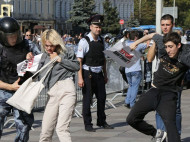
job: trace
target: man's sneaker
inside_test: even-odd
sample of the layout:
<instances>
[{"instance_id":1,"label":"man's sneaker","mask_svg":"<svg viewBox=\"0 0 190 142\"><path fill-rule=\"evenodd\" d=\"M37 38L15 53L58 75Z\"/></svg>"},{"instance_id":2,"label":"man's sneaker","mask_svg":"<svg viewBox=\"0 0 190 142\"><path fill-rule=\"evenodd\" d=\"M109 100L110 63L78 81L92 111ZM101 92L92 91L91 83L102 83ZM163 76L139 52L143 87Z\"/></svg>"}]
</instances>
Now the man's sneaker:
<instances>
[{"instance_id":1,"label":"man's sneaker","mask_svg":"<svg viewBox=\"0 0 190 142\"><path fill-rule=\"evenodd\" d=\"M163 142L165 139L167 135L167 133L166 132L159 129L158 129L155 137L153 139L152 137L152 142Z\"/></svg>"}]
</instances>

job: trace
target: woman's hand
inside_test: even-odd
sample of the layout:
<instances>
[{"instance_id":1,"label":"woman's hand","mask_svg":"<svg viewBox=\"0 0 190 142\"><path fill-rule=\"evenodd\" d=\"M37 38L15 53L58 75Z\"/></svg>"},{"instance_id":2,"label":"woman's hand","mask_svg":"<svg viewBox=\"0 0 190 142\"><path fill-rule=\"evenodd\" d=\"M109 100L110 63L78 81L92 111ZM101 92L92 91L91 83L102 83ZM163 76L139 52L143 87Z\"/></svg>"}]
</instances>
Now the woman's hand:
<instances>
[{"instance_id":1,"label":"woman's hand","mask_svg":"<svg viewBox=\"0 0 190 142\"><path fill-rule=\"evenodd\" d=\"M51 53L53 54L49 54L51 59L55 58L55 57L59 55L55 52ZM57 62L61 62L61 57L59 57L57 61Z\"/></svg>"},{"instance_id":2,"label":"woman's hand","mask_svg":"<svg viewBox=\"0 0 190 142\"><path fill-rule=\"evenodd\" d=\"M27 61L28 60L30 60L34 57L32 53L33 52L29 52L26 56Z\"/></svg>"}]
</instances>

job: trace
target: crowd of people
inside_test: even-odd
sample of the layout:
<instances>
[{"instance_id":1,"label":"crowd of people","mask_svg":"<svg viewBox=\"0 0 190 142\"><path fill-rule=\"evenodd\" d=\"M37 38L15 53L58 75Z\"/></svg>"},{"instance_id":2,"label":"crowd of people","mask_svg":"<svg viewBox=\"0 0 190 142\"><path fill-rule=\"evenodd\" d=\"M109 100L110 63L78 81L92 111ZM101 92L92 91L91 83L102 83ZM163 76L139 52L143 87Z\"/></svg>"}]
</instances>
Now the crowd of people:
<instances>
[{"instance_id":1,"label":"crowd of people","mask_svg":"<svg viewBox=\"0 0 190 142\"><path fill-rule=\"evenodd\" d=\"M17 64L24 60L30 60L34 56L43 53L39 65L38 70L51 60L57 57L59 57L44 82L45 88L41 91L49 97L46 105L42 122L42 128L40 136L40 142L52 141L53 133L55 129L61 142L71 142L69 127L75 107L76 99L76 93L73 76L78 72L78 86L82 88L83 100L83 105L82 110L84 125L84 129L89 132L93 132L97 131L93 127L91 112L92 98L94 93L97 99L97 120L96 125L104 129L115 129L106 122L105 106L106 98L106 89L105 85L108 81L106 67L106 57L102 51L109 49L117 41L108 34L101 36L101 29L104 18L102 15L93 15L88 19L87 23L90 29L90 33L76 35L72 37L66 34L62 36L54 29L48 29L42 32L41 35L32 35L31 31L28 31L22 36L18 22L14 18L8 17L0 19L0 114L0 140L2 135L4 123L9 113L13 110L14 118L16 126L16 135L15 142L27 142L29 139L29 132L34 121L33 113L28 114L9 105L5 102L15 93L25 80L29 78L32 74L28 72L22 77L18 76L17 71ZM126 120L129 125L138 131L153 137L152 142L163 142L167 140L170 142L181 142L181 121L182 117L180 107L182 102L180 102L184 77L190 66L190 47L180 33L172 32L173 22L173 17L168 14L162 16L160 22L163 35L152 33L148 30L140 31L130 30L126 29L122 31L123 36L122 38L127 46L134 50L141 53L142 57L137 60L137 62L130 67L121 67L120 70L125 80L128 84L128 89L126 95L124 107L131 109ZM144 120L145 115L151 111L156 111L156 128L148 123ZM139 100L136 100L141 80L143 75L145 76L147 89L145 93L141 94ZM38 77L39 81L46 73L48 69L40 73ZM155 58L156 67L152 69L152 63ZM145 74L142 73L142 66L145 66ZM144 60L144 65L141 65L141 60ZM155 74L152 76L152 72Z\"/></svg>"}]
</instances>

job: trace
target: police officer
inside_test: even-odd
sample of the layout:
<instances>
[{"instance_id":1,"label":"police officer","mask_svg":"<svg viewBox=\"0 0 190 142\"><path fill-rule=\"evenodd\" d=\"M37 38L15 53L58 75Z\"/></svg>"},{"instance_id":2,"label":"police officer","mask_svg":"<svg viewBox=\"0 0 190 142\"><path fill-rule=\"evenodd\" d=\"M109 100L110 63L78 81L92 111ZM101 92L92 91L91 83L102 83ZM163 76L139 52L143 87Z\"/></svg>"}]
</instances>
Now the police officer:
<instances>
[{"instance_id":1,"label":"police officer","mask_svg":"<svg viewBox=\"0 0 190 142\"><path fill-rule=\"evenodd\" d=\"M95 15L91 17L90 17L87 22L90 26L90 33L80 40L78 47L78 49L77 56L80 63L80 69L78 73L78 83L79 87L82 87L83 97L83 116L85 128L85 130L90 132L94 132L95 130L93 127L91 113L90 107L92 98L92 95L95 94L97 99L97 126L102 127L105 129L113 129L113 127L107 124L106 120L105 109L106 94L105 87L105 83L107 83L106 60L103 52L104 48L104 45L103 40L100 35L101 33L101 25L103 20L103 16L99 15Z\"/></svg>"},{"instance_id":2,"label":"police officer","mask_svg":"<svg viewBox=\"0 0 190 142\"><path fill-rule=\"evenodd\" d=\"M27 74L23 77L18 77L17 70L17 64L21 62L26 59L28 59L35 55L39 53L39 50L35 47L29 47L27 40L22 40L21 32L20 31L20 27L18 23L14 18L9 17L5 17L0 20L0 139L1 137L5 120L7 116L11 111L13 109L15 123L16 125L16 130L17 134L16 135L15 142L27 142L29 138L29 132L31 128L34 121L34 119L33 114L28 114L24 112L18 110L7 104L6 102L14 93L20 86L29 76L29 74Z\"/></svg>"}]
</instances>

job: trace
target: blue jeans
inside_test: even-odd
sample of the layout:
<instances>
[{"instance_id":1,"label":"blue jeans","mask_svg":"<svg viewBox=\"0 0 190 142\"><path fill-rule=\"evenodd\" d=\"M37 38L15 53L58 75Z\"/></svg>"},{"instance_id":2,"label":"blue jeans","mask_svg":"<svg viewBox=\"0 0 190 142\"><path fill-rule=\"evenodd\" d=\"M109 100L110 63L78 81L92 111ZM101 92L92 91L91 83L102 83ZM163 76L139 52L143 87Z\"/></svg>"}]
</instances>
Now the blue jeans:
<instances>
[{"instance_id":1,"label":"blue jeans","mask_svg":"<svg viewBox=\"0 0 190 142\"><path fill-rule=\"evenodd\" d=\"M125 101L126 104L130 104L130 107L133 107L135 103L137 94L138 93L138 89L142 78L142 72L140 71L136 71L132 72L126 73L127 78L129 87L128 88L127 95Z\"/></svg>"},{"instance_id":2,"label":"blue jeans","mask_svg":"<svg viewBox=\"0 0 190 142\"><path fill-rule=\"evenodd\" d=\"M176 111L176 125L179 135L181 135L181 123L182 119L181 108L181 95L182 91L178 92L177 106ZM157 129L160 129L166 131L165 126L163 122L163 121L157 111L156 113L156 123Z\"/></svg>"},{"instance_id":3,"label":"blue jeans","mask_svg":"<svg viewBox=\"0 0 190 142\"><path fill-rule=\"evenodd\" d=\"M13 92L9 92L5 90L0 90L0 140L3 132L3 128L6 118L13 108L14 117L16 128L16 133L17 131L16 137L14 141L15 142L27 142L29 139L29 132L31 129L32 125L34 121L34 117L32 113L30 114L28 114L24 112L18 110L7 104L6 101L15 93Z\"/></svg>"}]
</instances>

